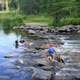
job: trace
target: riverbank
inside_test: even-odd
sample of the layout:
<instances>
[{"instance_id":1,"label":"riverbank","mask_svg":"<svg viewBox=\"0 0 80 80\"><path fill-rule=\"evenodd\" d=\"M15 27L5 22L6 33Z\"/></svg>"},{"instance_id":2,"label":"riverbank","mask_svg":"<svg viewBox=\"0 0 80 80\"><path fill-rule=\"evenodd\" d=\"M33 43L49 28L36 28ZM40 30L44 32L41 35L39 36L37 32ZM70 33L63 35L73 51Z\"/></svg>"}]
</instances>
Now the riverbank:
<instances>
[{"instance_id":1,"label":"riverbank","mask_svg":"<svg viewBox=\"0 0 80 80\"><path fill-rule=\"evenodd\" d=\"M18 29L22 31L26 32L30 34L33 34L38 36L43 35L41 36L45 35L44 36L48 34L73 34L71 33L75 34L78 33L76 34L80 33L80 25L67 25L60 27L53 27L55 26L49 27L48 24L32 23L25 23L27 24L17 27L12 28L15 29L13 30Z\"/></svg>"},{"instance_id":2,"label":"riverbank","mask_svg":"<svg viewBox=\"0 0 80 80\"><path fill-rule=\"evenodd\" d=\"M55 23L54 17L47 15L26 15L18 13L3 13L5 14L0 14L0 24L4 27L5 26L12 27L16 26L20 26L27 23L35 23L46 24L50 27L59 27L59 28L65 25L72 25L70 24L75 25L79 25L80 24L79 20L80 22L80 18L69 17L65 18L61 18L58 24L57 22ZM57 25L58 26L53 26L53 25Z\"/></svg>"},{"instance_id":3,"label":"riverbank","mask_svg":"<svg viewBox=\"0 0 80 80\"><path fill-rule=\"evenodd\" d=\"M22 25L26 23L38 23L51 25L53 20L52 17L43 15L35 15L37 16L33 15L27 15L12 13L14 14L10 13L5 13L7 14L3 13L5 14L0 14L0 23L4 28L4 26L8 27L6 26L11 27L18 26Z\"/></svg>"}]
</instances>

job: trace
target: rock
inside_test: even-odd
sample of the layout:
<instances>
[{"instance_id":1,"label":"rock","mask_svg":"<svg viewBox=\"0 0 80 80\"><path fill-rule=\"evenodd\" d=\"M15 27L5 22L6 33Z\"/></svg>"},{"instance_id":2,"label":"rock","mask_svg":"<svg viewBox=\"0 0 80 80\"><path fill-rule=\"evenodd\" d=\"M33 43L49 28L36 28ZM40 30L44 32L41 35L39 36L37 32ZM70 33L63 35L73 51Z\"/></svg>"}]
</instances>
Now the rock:
<instances>
[{"instance_id":1,"label":"rock","mask_svg":"<svg viewBox=\"0 0 80 80\"><path fill-rule=\"evenodd\" d=\"M50 70L54 67L52 66L48 65L46 66L42 66L41 70L42 69L46 71L52 71Z\"/></svg>"},{"instance_id":2,"label":"rock","mask_svg":"<svg viewBox=\"0 0 80 80\"><path fill-rule=\"evenodd\" d=\"M51 71L45 71L41 69L38 69L34 68L33 71L32 80L51 80Z\"/></svg>"},{"instance_id":3,"label":"rock","mask_svg":"<svg viewBox=\"0 0 80 80\"><path fill-rule=\"evenodd\" d=\"M48 62L44 59L46 58L37 58L39 59L34 59L34 60L36 63L36 65L41 64L45 66L46 65L48 65Z\"/></svg>"},{"instance_id":4,"label":"rock","mask_svg":"<svg viewBox=\"0 0 80 80\"><path fill-rule=\"evenodd\" d=\"M14 56L6 56L8 55L4 56L4 58L12 58Z\"/></svg>"},{"instance_id":5,"label":"rock","mask_svg":"<svg viewBox=\"0 0 80 80\"><path fill-rule=\"evenodd\" d=\"M79 27L74 25L66 25L60 28L57 28L57 30L55 29L54 33L56 30L58 34L59 33L68 33L77 32L79 29Z\"/></svg>"},{"instance_id":6,"label":"rock","mask_svg":"<svg viewBox=\"0 0 80 80\"><path fill-rule=\"evenodd\" d=\"M27 42L29 43L29 46L33 45L35 43L31 42Z\"/></svg>"},{"instance_id":7,"label":"rock","mask_svg":"<svg viewBox=\"0 0 80 80\"><path fill-rule=\"evenodd\" d=\"M36 64L35 68L36 67L42 67L46 65L41 64Z\"/></svg>"},{"instance_id":8,"label":"rock","mask_svg":"<svg viewBox=\"0 0 80 80\"><path fill-rule=\"evenodd\" d=\"M77 33L80 33L80 30L78 30Z\"/></svg>"},{"instance_id":9,"label":"rock","mask_svg":"<svg viewBox=\"0 0 80 80\"><path fill-rule=\"evenodd\" d=\"M44 49L48 48L48 44L43 44L39 47L43 49Z\"/></svg>"},{"instance_id":10,"label":"rock","mask_svg":"<svg viewBox=\"0 0 80 80\"><path fill-rule=\"evenodd\" d=\"M22 59L18 59L18 61L17 59L15 64L17 65L24 64L24 61Z\"/></svg>"},{"instance_id":11,"label":"rock","mask_svg":"<svg viewBox=\"0 0 80 80\"><path fill-rule=\"evenodd\" d=\"M70 68L80 69L80 63L66 63L65 68L69 67Z\"/></svg>"},{"instance_id":12,"label":"rock","mask_svg":"<svg viewBox=\"0 0 80 80\"><path fill-rule=\"evenodd\" d=\"M27 31L31 34L35 34L36 32L33 30L29 30Z\"/></svg>"},{"instance_id":13,"label":"rock","mask_svg":"<svg viewBox=\"0 0 80 80\"><path fill-rule=\"evenodd\" d=\"M25 59L24 57L24 64L30 66L34 66L36 63L33 58L32 60L30 57L26 57Z\"/></svg>"},{"instance_id":14,"label":"rock","mask_svg":"<svg viewBox=\"0 0 80 80\"><path fill-rule=\"evenodd\" d=\"M4 58L10 58L15 57L10 53L6 55L5 54Z\"/></svg>"},{"instance_id":15,"label":"rock","mask_svg":"<svg viewBox=\"0 0 80 80\"><path fill-rule=\"evenodd\" d=\"M76 32L80 33L78 32L80 29L80 25L67 25L60 27L53 28L55 27L52 28L48 27L48 25L45 26L40 24L39 25L34 23L33 24L29 23L31 24L27 25L26 24L18 28L19 29L23 31L27 32L31 34L33 34L37 33L37 35L45 34L46 35L52 33L57 34L62 33L60 34L68 33ZM14 29L16 29L15 27Z\"/></svg>"},{"instance_id":16,"label":"rock","mask_svg":"<svg viewBox=\"0 0 80 80\"><path fill-rule=\"evenodd\" d=\"M68 70L69 69L66 70L64 69L56 73L55 77L56 79L54 80L73 80L80 79L80 74L78 70L77 71L72 69Z\"/></svg>"}]
</instances>

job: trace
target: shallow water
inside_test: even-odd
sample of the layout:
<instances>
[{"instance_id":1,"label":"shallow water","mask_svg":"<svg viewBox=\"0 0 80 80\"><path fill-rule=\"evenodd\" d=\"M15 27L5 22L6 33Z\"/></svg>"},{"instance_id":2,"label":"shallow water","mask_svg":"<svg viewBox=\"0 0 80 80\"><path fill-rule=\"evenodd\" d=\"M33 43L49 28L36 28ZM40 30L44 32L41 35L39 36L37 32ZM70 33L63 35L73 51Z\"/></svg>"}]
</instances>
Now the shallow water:
<instances>
[{"instance_id":1,"label":"shallow water","mask_svg":"<svg viewBox=\"0 0 80 80\"><path fill-rule=\"evenodd\" d=\"M63 43L64 41L64 43L63 47L67 50L68 48L71 52L72 51L74 50L75 52L80 50L80 34L76 34L74 35L64 35L60 38Z\"/></svg>"},{"instance_id":2,"label":"shallow water","mask_svg":"<svg viewBox=\"0 0 80 80\"><path fill-rule=\"evenodd\" d=\"M15 42L14 44L15 40L22 38L20 37L23 37L23 35L19 33L19 34L14 33L16 32L11 32L7 34L2 30L0 30L0 80L31 80L31 70L28 69L24 66L20 65L20 67L22 68L18 69L15 64L17 59L19 59L23 54L21 53L25 51L23 50L25 49L21 48L16 49L15 46ZM53 36L52 40L53 38L53 40L56 39L57 39L64 43L64 45L62 45L63 49L62 47L62 52L65 51L65 52L69 51L73 52L80 51L80 35L78 34L74 35L59 35ZM10 55L14 57L9 58L9 59L4 57L7 55Z\"/></svg>"},{"instance_id":3,"label":"shallow water","mask_svg":"<svg viewBox=\"0 0 80 80\"><path fill-rule=\"evenodd\" d=\"M24 79L25 80L26 77L28 80L31 80L30 77L29 73L30 75L30 70L23 68L23 67L19 69L16 68L18 67L14 64L16 64L16 60L20 58L21 54L21 53L23 50L23 48L17 49L15 47L15 40L20 39L21 38L21 34L16 35L16 33L14 32L8 33L10 34L5 34L3 30L0 30L0 80L23 80ZM10 58L5 58L6 55L13 56Z\"/></svg>"}]
</instances>

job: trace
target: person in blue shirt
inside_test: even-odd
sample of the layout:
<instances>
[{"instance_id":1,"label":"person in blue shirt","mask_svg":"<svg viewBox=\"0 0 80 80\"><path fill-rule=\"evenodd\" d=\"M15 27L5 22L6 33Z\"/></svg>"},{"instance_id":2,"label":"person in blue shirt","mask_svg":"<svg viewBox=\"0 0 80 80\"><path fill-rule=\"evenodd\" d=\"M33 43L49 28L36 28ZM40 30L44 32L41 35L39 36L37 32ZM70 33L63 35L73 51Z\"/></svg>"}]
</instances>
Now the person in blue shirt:
<instances>
[{"instance_id":1,"label":"person in blue shirt","mask_svg":"<svg viewBox=\"0 0 80 80\"><path fill-rule=\"evenodd\" d=\"M55 50L55 47L59 47L55 44L49 44L48 47L47 52L48 58L51 62L56 61L63 63L64 63L64 61L60 56Z\"/></svg>"},{"instance_id":2,"label":"person in blue shirt","mask_svg":"<svg viewBox=\"0 0 80 80\"><path fill-rule=\"evenodd\" d=\"M55 59L57 55L56 51L55 50L56 45L55 47L55 45L50 43L49 45L48 43L47 55L48 59L51 61L55 60Z\"/></svg>"},{"instance_id":3,"label":"person in blue shirt","mask_svg":"<svg viewBox=\"0 0 80 80\"><path fill-rule=\"evenodd\" d=\"M49 47L48 50L48 55L52 57L53 59L53 54L55 54L55 49L53 47Z\"/></svg>"}]
</instances>

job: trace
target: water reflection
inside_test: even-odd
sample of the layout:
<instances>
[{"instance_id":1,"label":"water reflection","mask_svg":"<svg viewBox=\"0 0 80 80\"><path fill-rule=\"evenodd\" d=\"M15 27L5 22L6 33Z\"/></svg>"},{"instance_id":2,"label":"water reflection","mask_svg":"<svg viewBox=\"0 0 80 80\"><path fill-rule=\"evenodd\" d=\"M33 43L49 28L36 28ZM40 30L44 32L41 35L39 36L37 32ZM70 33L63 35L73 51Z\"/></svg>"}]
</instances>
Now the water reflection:
<instances>
[{"instance_id":1,"label":"water reflection","mask_svg":"<svg viewBox=\"0 0 80 80\"><path fill-rule=\"evenodd\" d=\"M21 35L16 35L16 33L12 32L9 31L9 29L5 29L5 31L1 30L0 31L0 80L9 80L11 74L11 77L15 72L16 74L16 70L14 73L14 70L12 71L13 70L9 71L7 70L11 69L15 69L16 66L13 64L15 62L16 58L14 57L10 59L6 59L5 56L7 55L11 56L10 55L14 56L18 56L20 54L18 53L12 52L17 49L15 49L15 44L14 43L16 39L21 37ZM7 33L7 34L6 35L6 33ZM9 76L8 77L8 75L9 75Z\"/></svg>"},{"instance_id":2,"label":"water reflection","mask_svg":"<svg viewBox=\"0 0 80 80\"><path fill-rule=\"evenodd\" d=\"M16 35L15 33L5 34L1 29L0 34L0 49L4 51L7 50L5 51L10 51L14 50L14 43L17 38L20 38L20 35Z\"/></svg>"},{"instance_id":3,"label":"water reflection","mask_svg":"<svg viewBox=\"0 0 80 80\"><path fill-rule=\"evenodd\" d=\"M18 40L19 40L24 36L26 36L24 32L21 32L17 30L13 31L12 32L12 28L10 31L10 28L6 29L8 28L4 28L3 31L1 28L0 33L0 80L24 80L22 79L26 80L27 77L28 80L32 80L30 78L31 75L30 74L31 72L30 71L26 72L28 70L22 67L21 66L19 70L17 67L16 62L19 58L20 60L21 55L22 56L21 52L23 52L23 48L17 48L19 47L15 45L15 41ZM25 78L24 76L25 74Z\"/></svg>"}]
</instances>

